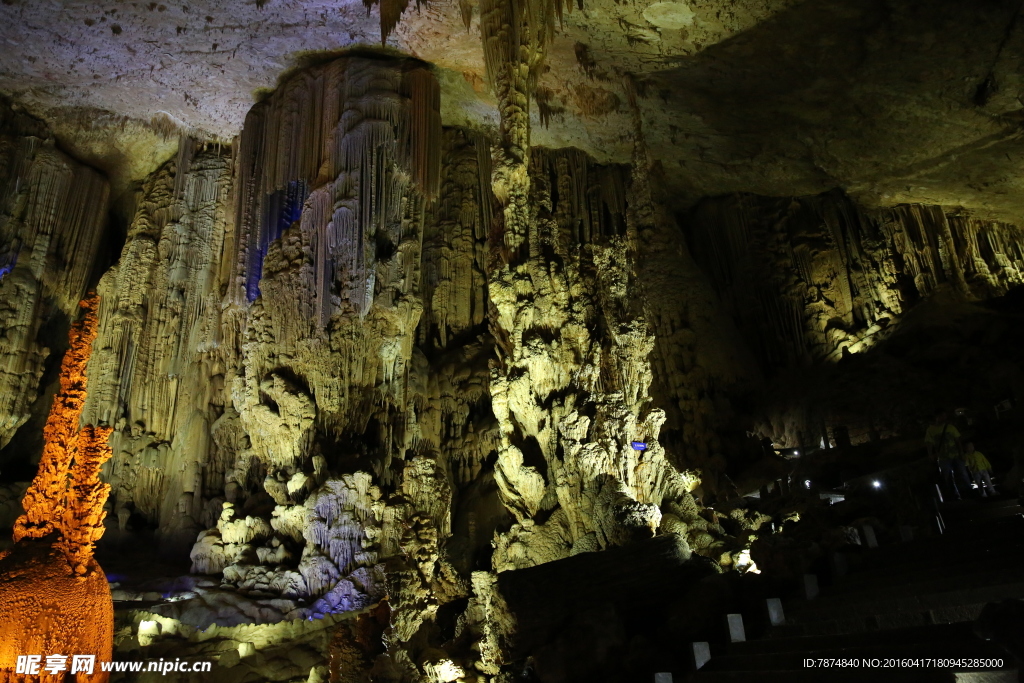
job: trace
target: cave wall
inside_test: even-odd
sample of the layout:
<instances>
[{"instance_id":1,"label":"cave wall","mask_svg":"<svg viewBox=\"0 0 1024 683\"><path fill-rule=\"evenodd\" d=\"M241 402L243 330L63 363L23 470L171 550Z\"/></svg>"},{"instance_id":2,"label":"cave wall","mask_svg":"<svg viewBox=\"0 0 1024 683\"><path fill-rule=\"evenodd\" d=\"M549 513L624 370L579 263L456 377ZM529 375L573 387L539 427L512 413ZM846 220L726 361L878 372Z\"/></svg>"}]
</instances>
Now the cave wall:
<instances>
[{"instance_id":1,"label":"cave wall","mask_svg":"<svg viewBox=\"0 0 1024 683\"><path fill-rule=\"evenodd\" d=\"M776 198L735 195L706 200L696 207L687 220L687 235L696 259L702 264L726 307L751 345L765 372L822 360L832 360L869 348L915 304L943 288L968 301L1000 296L1024 281L1024 233L1018 227L935 206L903 205L887 209L864 210L838 190L814 197Z\"/></svg>"},{"instance_id":2,"label":"cave wall","mask_svg":"<svg viewBox=\"0 0 1024 683\"><path fill-rule=\"evenodd\" d=\"M855 434L855 441L917 430L917 423L938 399L959 404L972 400L970 391L953 396L935 386L944 361L949 372L966 360L933 351L918 350L916 361L895 347L879 348L883 341L930 323L954 345L956 319L972 312L966 305L1000 297L1024 282L1024 231L1014 225L980 218L956 209L916 204L866 210L838 190L816 196L772 198L733 194L703 201L682 221L690 249L743 337L768 383L758 397L758 410L748 416L759 432L784 447L835 445L835 429ZM935 355L936 367L929 370L927 354ZM907 377L904 387L890 375Z\"/></svg>"},{"instance_id":3,"label":"cave wall","mask_svg":"<svg viewBox=\"0 0 1024 683\"><path fill-rule=\"evenodd\" d=\"M137 192L136 208L119 261L105 273L98 284L100 329L88 370L89 394L83 417L84 423L108 425L116 429L110 441L115 455L106 468L106 476L114 490L112 512L123 530L132 514L160 527L163 542L184 551L191 545L203 516L204 493L223 490L227 455L211 437L211 427L224 409L223 360L218 349L221 331L221 262L225 236L230 234L231 155L214 147L196 150L188 139L181 141L182 153L148 178Z\"/></svg>"},{"instance_id":4,"label":"cave wall","mask_svg":"<svg viewBox=\"0 0 1024 683\"><path fill-rule=\"evenodd\" d=\"M56 147L44 127L2 104L0 108L0 330L0 447L5 446L32 415L52 345L63 347L62 335L69 320L77 316L78 301L84 296L97 262L106 219L108 184L102 175L68 157ZM55 322L57 331L47 328Z\"/></svg>"},{"instance_id":5,"label":"cave wall","mask_svg":"<svg viewBox=\"0 0 1024 683\"><path fill-rule=\"evenodd\" d=\"M381 666L394 681L472 668L497 672L502 654L491 647L494 631L511 618L497 592L496 575L665 534L677 534L678 544L729 566L748 543L704 516L691 493L700 477L657 440L666 415L651 398L653 337L648 315L671 327L679 311L645 308L637 273L639 234L675 235L663 216L634 209L651 201L628 167L597 164L581 151L532 149L522 166L521 224L502 234L509 194L496 141L476 132L440 126L437 84L428 70L411 59L345 57L298 73L253 109L233 150L183 137L178 154L140 185L121 258L98 282L100 330L88 371L90 386L84 420L115 428L105 477L114 487L108 509L122 539L151 528L165 557L191 556L193 572L213 579L196 597L153 608L159 617L191 629L327 617L387 604L390 646ZM680 437L696 445L714 426L704 425ZM693 351L685 345L663 349L664 358Z\"/></svg>"},{"instance_id":6,"label":"cave wall","mask_svg":"<svg viewBox=\"0 0 1024 683\"><path fill-rule=\"evenodd\" d=\"M210 578L190 599L153 607L170 634L313 619L385 610L388 650L376 653L349 642L336 646L386 680L453 680L473 670L487 676L510 676L510 658L529 657L528 639L515 641L517 623L545 610L534 597L524 602L516 583L588 563L578 555L622 547L671 548L672 568L702 554L707 572L744 566L763 518L738 508L719 516L702 504L739 493L726 475L757 412L750 404L778 374L858 354L885 338L917 303L946 290L967 301L1001 295L1023 278L1021 231L936 207L914 205L867 212L839 193L784 199L737 195L707 200L678 222L667 213L644 142L635 101L636 147L632 166L601 164L579 150L532 148L529 133L530 73L540 67L551 6L525 18L501 3L484 3L482 30L502 119L496 135L441 126L438 84L428 67L410 58L347 56L297 72L252 109L232 149L183 137L177 155L140 184L121 259L100 278L99 332L90 363L84 421L114 428L105 478L113 489L108 508L122 538L152 529L165 557L190 557L192 572ZM37 343L45 306L70 316L94 266L106 198L104 181L30 135L0 137L11 160L0 238L10 245L0 293L12 316L7 335L11 404L2 410L14 431L36 397L46 351ZM764 428L782 443L801 444L823 426L804 414L791 424Z\"/></svg>"}]
</instances>

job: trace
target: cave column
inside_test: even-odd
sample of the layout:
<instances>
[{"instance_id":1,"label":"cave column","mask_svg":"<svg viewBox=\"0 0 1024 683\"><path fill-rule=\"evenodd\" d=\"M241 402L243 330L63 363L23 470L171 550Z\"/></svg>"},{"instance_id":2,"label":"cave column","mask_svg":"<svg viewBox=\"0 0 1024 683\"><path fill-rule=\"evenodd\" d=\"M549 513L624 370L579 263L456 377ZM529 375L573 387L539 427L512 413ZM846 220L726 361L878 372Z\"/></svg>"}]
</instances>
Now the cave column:
<instances>
[{"instance_id":1,"label":"cave column","mask_svg":"<svg viewBox=\"0 0 1024 683\"><path fill-rule=\"evenodd\" d=\"M530 566L585 550L595 550L626 541L637 533L651 535L660 521L658 506L666 494L681 496L692 482L666 467L663 452L656 442L663 414L649 407L650 366L647 357L654 344L633 293L635 256L630 248L631 219L624 225L600 225L594 215L614 201L607 195L594 207L588 177L597 167L584 155L529 152L529 94L549 36L558 3L489 2L481 5L481 23L488 70L500 106L500 140L493 150L492 191L501 210L490 232L488 274L490 321L498 356L492 364L491 383L492 406L502 434L495 474L505 504L519 523L497 541L494 565L497 570ZM650 441L648 451L629 447L632 439ZM577 195L568 190L572 186L589 188Z\"/></svg>"}]
</instances>

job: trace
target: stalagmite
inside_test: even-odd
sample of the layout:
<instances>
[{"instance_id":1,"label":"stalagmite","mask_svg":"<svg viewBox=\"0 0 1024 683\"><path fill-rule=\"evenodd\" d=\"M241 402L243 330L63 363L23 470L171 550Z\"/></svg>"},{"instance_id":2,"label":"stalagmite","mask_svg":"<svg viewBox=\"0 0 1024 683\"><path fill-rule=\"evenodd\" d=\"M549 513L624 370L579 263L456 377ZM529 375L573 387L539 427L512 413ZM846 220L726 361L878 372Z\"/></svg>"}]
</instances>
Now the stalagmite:
<instances>
[{"instance_id":1,"label":"stalagmite","mask_svg":"<svg viewBox=\"0 0 1024 683\"><path fill-rule=\"evenodd\" d=\"M58 544L74 571L82 575L91 562L93 544L103 533L104 506L110 487L99 482L99 469L112 454L107 442L112 429L89 426L80 429L79 424L86 395L86 367L97 332L97 296L83 301L84 318L73 326L69 335L71 343L61 364L60 386L44 430L44 448L38 474L25 494L23 505L26 513L15 521L13 537L16 543L24 539L40 540L57 533Z\"/></svg>"},{"instance_id":2,"label":"stalagmite","mask_svg":"<svg viewBox=\"0 0 1024 683\"><path fill-rule=\"evenodd\" d=\"M99 469L112 453L107 443L111 429L78 425L86 395L86 366L97 330L96 297L81 302L86 316L71 328L70 345L61 367L60 384L44 432L45 444L39 470L22 503L26 513L15 522L13 548L0 556L0 681L29 679L14 672L17 656L40 653L91 655L105 662L110 659L113 642L113 608L106 576L93 558L93 546L103 533L104 506L110 487L99 482ZM105 681L108 675L98 670L94 676L80 676L88 680Z\"/></svg>"}]
</instances>

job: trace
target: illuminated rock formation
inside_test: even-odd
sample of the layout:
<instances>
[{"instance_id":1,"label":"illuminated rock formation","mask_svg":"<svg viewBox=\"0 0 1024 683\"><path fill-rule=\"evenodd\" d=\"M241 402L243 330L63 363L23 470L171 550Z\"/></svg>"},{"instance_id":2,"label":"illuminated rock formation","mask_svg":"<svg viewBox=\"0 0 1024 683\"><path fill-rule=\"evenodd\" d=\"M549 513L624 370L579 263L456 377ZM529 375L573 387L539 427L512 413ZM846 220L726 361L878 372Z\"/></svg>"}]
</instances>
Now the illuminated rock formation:
<instances>
[{"instance_id":1,"label":"illuminated rock formation","mask_svg":"<svg viewBox=\"0 0 1024 683\"><path fill-rule=\"evenodd\" d=\"M928 206L906 205L880 210L863 210L838 191L815 197L773 200L735 195L705 202L695 210L688 229L695 253L742 330L754 343L754 351L765 370L822 359L837 360L844 353L862 352L897 327L901 315L942 286L965 300L980 300L1004 294L1013 286L1024 283L1024 266L1020 258L1024 244L1024 235L1017 227Z\"/></svg>"},{"instance_id":2,"label":"illuminated rock formation","mask_svg":"<svg viewBox=\"0 0 1024 683\"><path fill-rule=\"evenodd\" d=\"M78 429L86 391L85 369L96 334L98 301L95 296L82 302L85 315L70 331L70 346L61 364L60 385L44 431L45 445L38 473L22 501L25 512L14 524L14 547L0 556L0 680L23 680L13 672L18 655L93 655L104 662L111 658L113 631L113 607L105 575L93 558L93 545L103 534L104 507L110 486L99 482L99 469L111 455L107 442L111 429L88 426ZM107 675L99 673L88 680L105 680ZM53 680L64 680L62 674L53 676Z\"/></svg>"},{"instance_id":3,"label":"illuminated rock formation","mask_svg":"<svg viewBox=\"0 0 1024 683\"><path fill-rule=\"evenodd\" d=\"M223 244L231 235L229 228L230 159L218 146L202 147L185 138L178 156L153 174L142 187L119 262L105 273L96 289L101 297L98 337L89 363L90 391L84 410L84 422L115 428L110 442L115 455L107 470L115 510L124 518L133 513L158 526L161 543L185 553L195 539L203 513L203 492L216 491L223 495L225 471L230 472L234 451L221 449L218 429L210 430L224 408L224 367L217 349L220 342Z\"/></svg>"},{"instance_id":4,"label":"illuminated rock formation","mask_svg":"<svg viewBox=\"0 0 1024 683\"><path fill-rule=\"evenodd\" d=\"M436 80L420 63L393 58L343 57L296 74L251 111L235 152L235 178L222 150L183 139L179 155L143 183L120 260L100 281L102 304L84 421L111 427L113 507L124 530L133 514L157 525L164 553L190 553L193 572L217 577L218 585L189 600L152 608L163 617L197 628L325 617L365 609L388 598L387 667L400 678L450 680L456 671L497 670L501 636L515 621L496 589L495 575L667 534L724 565L744 546L704 517L691 493L699 476L670 462L657 437L665 414L650 401L652 337L637 279L637 234L656 220L637 211L644 188L623 165L600 165L581 151L530 149L526 113L531 77L503 60L527 50L526 69L538 68L557 8L539 5L520 17L512 4L486 6L492 67L508 107L500 145L478 132L440 128ZM431 634L464 611L463 646L477 641L479 654L444 650ZM524 46L499 46L507 20L528 22Z\"/></svg>"},{"instance_id":5,"label":"illuminated rock formation","mask_svg":"<svg viewBox=\"0 0 1024 683\"><path fill-rule=\"evenodd\" d=\"M79 424L87 393L86 367L97 332L97 314L98 298L94 296L83 301L84 318L74 324L69 334L70 346L63 358L60 375L60 388L54 400L44 432L44 448L38 473L26 493L23 502L25 513L14 524L14 539L16 543L24 539L41 539L57 533L59 547L64 551L73 569L81 575L91 560L93 543L102 535L103 509L110 487L99 482L99 469L110 456L110 449L106 442L112 430L90 426L80 429Z\"/></svg>"},{"instance_id":6,"label":"illuminated rock formation","mask_svg":"<svg viewBox=\"0 0 1024 683\"><path fill-rule=\"evenodd\" d=\"M937 295L948 301L981 301L1002 295L1024 282L1024 233L1018 227L935 206L903 205L885 209L863 209L838 190L818 196L776 199L734 195L707 200L692 210L685 227L692 252L722 301L722 310L733 318L763 374L777 380L823 362L827 364L864 353L899 330L904 318L918 305ZM826 395L821 405L800 407L780 397L765 428L780 445L814 444L829 440L833 421L825 404L832 400ZM855 426L866 433L874 410L862 407ZM838 401L844 392L830 392Z\"/></svg>"},{"instance_id":7,"label":"illuminated rock formation","mask_svg":"<svg viewBox=\"0 0 1024 683\"><path fill-rule=\"evenodd\" d=\"M66 655L67 672L71 670L72 654L96 655L96 673L92 676L77 675L77 681L106 681L108 676L99 671L99 661L110 661L112 653L114 617L109 585L103 572L93 560L84 576L77 575L69 569L66 554L55 546L27 540L16 545L14 549L0 557L0 681L14 683L42 681L65 681L65 674L23 676L15 673L17 657L23 655L42 655L44 666L46 655Z\"/></svg>"},{"instance_id":8,"label":"illuminated rock formation","mask_svg":"<svg viewBox=\"0 0 1024 683\"><path fill-rule=\"evenodd\" d=\"M83 297L98 254L108 193L107 182L95 171L76 162L57 149L43 126L0 103L0 213L4 218L0 223L0 328L5 331L0 337L0 446L7 444L18 429L29 419L50 350L40 332L45 320L55 314L73 318L77 313L77 302Z\"/></svg>"},{"instance_id":9,"label":"illuminated rock formation","mask_svg":"<svg viewBox=\"0 0 1024 683\"><path fill-rule=\"evenodd\" d=\"M220 142L179 125L179 149L116 205L128 219L119 261L103 274L88 397L74 381L60 394L62 421L47 428L47 452L16 532L21 545L61 534L52 550L93 581L89 549L102 530L100 469L107 434L113 455L104 472L124 551L153 529L162 557L192 564L172 599L126 615L122 647L151 655L210 654L236 679L357 680L498 682L523 675L532 656L565 680L556 651L595 623L615 633L632 604L665 618L664 595L686 613L693 581L748 567L751 540L772 528L731 478L748 445L762 456L760 437L803 444L795 408L770 406L759 393L780 370L800 373L866 349L900 321L917 301L948 290L965 299L1002 294L1021 280L1020 231L943 208L908 205L868 211L840 194L792 199L729 195L705 201L689 214L671 192L718 174L750 176L746 155L723 171L715 120L681 121L653 110L677 95L634 68L665 70L676 56L699 66L715 42L778 8L746 1L714 18L704 8L662 7L648 20L641 5L604 0L575 14L564 0L426 2L415 16L406 0L366 1L380 12L371 36L352 18L351 41L389 40L388 49L325 54L288 74L231 128L224 112ZM4 380L13 390L0 418L16 428L40 387L40 363ZM304 19L303 39L331 49L343 5ZM219 7L194 13L181 7L178 37L195 28L230 36ZM692 136L712 143L706 169L663 164ZM34 298L11 296L1 269L0 304L38 328ZM432 65L389 49L412 44L427 59L443 25L446 63ZM266 24L292 11L279 3L257 3ZM85 270L76 257L58 269L77 286ZM615 40L587 31L613 16ZM218 42L229 71L246 61ZM156 593L119 585L117 599ZM530 128L532 101L539 121L562 133ZM0 490L0 519L16 490ZM180 12L158 4L147 21ZM605 661L594 659L589 677L599 678ZM608 55L631 55L628 69ZM235 4L241 22L252 7Z\"/></svg>"}]
</instances>

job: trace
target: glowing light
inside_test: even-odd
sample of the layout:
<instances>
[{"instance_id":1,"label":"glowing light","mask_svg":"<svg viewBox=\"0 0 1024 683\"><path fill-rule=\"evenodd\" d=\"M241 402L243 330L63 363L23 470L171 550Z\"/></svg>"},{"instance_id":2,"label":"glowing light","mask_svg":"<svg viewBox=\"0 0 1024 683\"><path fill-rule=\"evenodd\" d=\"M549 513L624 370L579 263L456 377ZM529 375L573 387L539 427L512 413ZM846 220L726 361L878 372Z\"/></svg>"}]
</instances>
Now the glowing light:
<instances>
[{"instance_id":1,"label":"glowing light","mask_svg":"<svg viewBox=\"0 0 1024 683\"><path fill-rule=\"evenodd\" d=\"M742 572L759 574L760 572L750 555L749 549L743 549L736 557L736 567Z\"/></svg>"},{"instance_id":2,"label":"glowing light","mask_svg":"<svg viewBox=\"0 0 1024 683\"><path fill-rule=\"evenodd\" d=\"M872 483L873 487L877 489L878 488L880 488L882 484L881 483L879 480L874 480Z\"/></svg>"},{"instance_id":3,"label":"glowing light","mask_svg":"<svg viewBox=\"0 0 1024 683\"><path fill-rule=\"evenodd\" d=\"M800 456L801 454L799 450L797 450L793 452L796 456Z\"/></svg>"},{"instance_id":4,"label":"glowing light","mask_svg":"<svg viewBox=\"0 0 1024 683\"><path fill-rule=\"evenodd\" d=\"M140 646L145 647L150 645L161 633L161 629L158 623L154 620L140 620L137 635Z\"/></svg>"},{"instance_id":5,"label":"glowing light","mask_svg":"<svg viewBox=\"0 0 1024 683\"><path fill-rule=\"evenodd\" d=\"M810 479L808 479L804 481L805 488L810 489L812 485L812 483Z\"/></svg>"}]
</instances>

